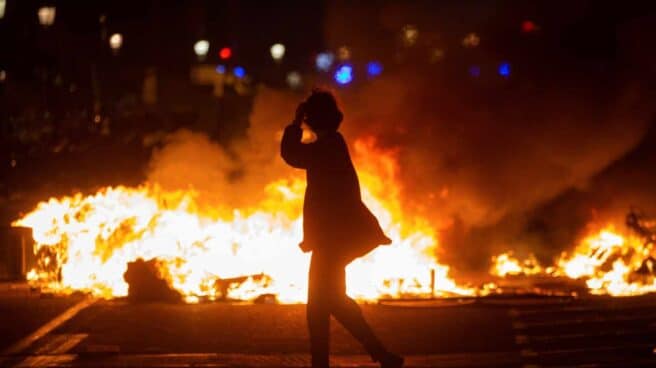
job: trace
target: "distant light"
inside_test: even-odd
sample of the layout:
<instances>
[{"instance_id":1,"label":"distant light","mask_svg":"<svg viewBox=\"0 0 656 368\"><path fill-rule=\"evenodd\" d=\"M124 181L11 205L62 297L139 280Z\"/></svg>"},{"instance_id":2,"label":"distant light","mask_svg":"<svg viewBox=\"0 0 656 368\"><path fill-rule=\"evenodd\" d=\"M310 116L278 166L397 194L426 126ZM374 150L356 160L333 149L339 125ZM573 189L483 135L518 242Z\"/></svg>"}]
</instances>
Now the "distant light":
<instances>
[{"instance_id":1,"label":"distant light","mask_svg":"<svg viewBox=\"0 0 656 368\"><path fill-rule=\"evenodd\" d=\"M430 55L429 60L432 64L433 63L443 60L445 55L445 51L439 48L435 48L430 51Z\"/></svg>"},{"instance_id":2,"label":"distant light","mask_svg":"<svg viewBox=\"0 0 656 368\"><path fill-rule=\"evenodd\" d=\"M6 74L7 74L5 70L0 70L0 82L4 82L6 79Z\"/></svg>"},{"instance_id":3,"label":"distant light","mask_svg":"<svg viewBox=\"0 0 656 368\"><path fill-rule=\"evenodd\" d=\"M372 61L367 64L367 72L369 76L373 77L377 76L381 74L383 70L383 66L380 62L376 61Z\"/></svg>"},{"instance_id":4,"label":"distant light","mask_svg":"<svg viewBox=\"0 0 656 368\"><path fill-rule=\"evenodd\" d=\"M217 73L221 74L225 74L226 70L226 66L221 64L217 65L216 69L215 69Z\"/></svg>"},{"instance_id":5,"label":"distant light","mask_svg":"<svg viewBox=\"0 0 656 368\"><path fill-rule=\"evenodd\" d=\"M197 56L201 61L204 60L208 53L210 45L209 41L203 39L196 42L193 47L194 51Z\"/></svg>"},{"instance_id":6,"label":"distant light","mask_svg":"<svg viewBox=\"0 0 656 368\"><path fill-rule=\"evenodd\" d=\"M223 47L219 52L219 57L224 60L228 59L230 58L232 54L232 50L228 47Z\"/></svg>"},{"instance_id":7,"label":"distant light","mask_svg":"<svg viewBox=\"0 0 656 368\"><path fill-rule=\"evenodd\" d=\"M4 17L6 6L6 0L0 0L0 19Z\"/></svg>"},{"instance_id":8,"label":"distant light","mask_svg":"<svg viewBox=\"0 0 656 368\"><path fill-rule=\"evenodd\" d=\"M289 87L293 89L297 89L302 86L302 77L300 73L296 71L292 71L287 74L286 80Z\"/></svg>"},{"instance_id":9,"label":"distant light","mask_svg":"<svg viewBox=\"0 0 656 368\"><path fill-rule=\"evenodd\" d=\"M466 35L462 42L463 47L472 48L477 47L480 43L480 37L475 33L468 33L470 34Z\"/></svg>"},{"instance_id":10,"label":"distant light","mask_svg":"<svg viewBox=\"0 0 656 368\"><path fill-rule=\"evenodd\" d=\"M115 33L110 36L109 41L110 48L115 52L117 52L122 46L123 42L123 38L122 34L118 33Z\"/></svg>"},{"instance_id":11,"label":"distant light","mask_svg":"<svg viewBox=\"0 0 656 368\"><path fill-rule=\"evenodd\" d=\"M338 59L342 61L349 60L351 57L351 52L350 48L346 46L343 46L339 48L337 54Z\"/></svg>"},{"instance_id":12,"label":"distant light","mask_svg":"<svg viewBox=\"0 0 656 368\"><path fill-rule=\"evenodd\" d=\"M330 70L335 58L333 54L329 52L322 52L317 55L316 60L316 68L320 71L325 71L323 72Z\"/></svg>"},{"instance_id":13,"label":"distant light","mask_svg":"<svg viewBox=\"0 0 656 368\"><path fill-rule=\"evenodd\" d=\"M334 78L336 82L342 85L345 85L349 83L353 80L353 70L352 66L348 64L344 64L337 68L336 72L335 70Z\"/></svg>"},{"instance_id":14,"label":"distant light","mask_svg":"<svg viewBox=\"0 0 656 368\"><path fill-rule=\"evenodd\" d=\"M469 67L469 74L473 77L479 77L481 73L481 69L478 65L474 65Z\"/></svg>"},{"instance_id":15,"label":"distant light","mask_svg":"<svg viewBox=\"0 0 656 368\"><path fill-rule=\"evenodd\" d=\"M419 32L418 28L414 25L405 25L402 30L402 39L404 46L408 47L412 46L416 43L419 36Z\"/></svg>"},{"instance_id":16,"label":"distant light","mask_svg":"<svg viewBox=\"0 0 656 368\"><path fill-rule=\"evenodd\" d=\"M277 62L281 61L284 56L286 50L284 45L280 43L275 43L277 44L272 45L270 49L270 53L273 59Z\"/></svg>"},{"instance_id":17,"label":"distant light","mask_svg":"<svg viewBox=\"0 0 656 368\"><path fill-rule=\"evenodd\" d=\"M503 62L499 65L498 70L498 72L500 76L506 77L510 76L511 72L511 65L507 62Z\"/></svg>"},{"instance_id":18,"label":"distant light","mask_svg":"<svg viewBox=\"0 0 656 368\"><path fill-rule=\"evenodd\" d=\"M521 25L521 29L523 33L530 33L538 30L538 26L533 22L529 20L524 20Z\"/></svg>"},{"instance_id":19,"label":"distant light","mask_svg":"<svg viewBox=\"0 0 656 368\"><path fill-rule=\"evenodd\" d=\"M45 6L40 8L39 7L38 13L39 23L42 25L47 27L53 25L55 21L56 12L56 8L53 6Z\"/></svg>"},{"instance_id":20,"label":"distant light","mask_svg":"<svg viewBox=\"0 0 656 368\"><path fill-rule=\"evenodd\" d=\"M240 79L246 76L246 72L244 68L240 66L236 66L233 70L233 75L238 78Z\"/></svg>"}]
</instances>

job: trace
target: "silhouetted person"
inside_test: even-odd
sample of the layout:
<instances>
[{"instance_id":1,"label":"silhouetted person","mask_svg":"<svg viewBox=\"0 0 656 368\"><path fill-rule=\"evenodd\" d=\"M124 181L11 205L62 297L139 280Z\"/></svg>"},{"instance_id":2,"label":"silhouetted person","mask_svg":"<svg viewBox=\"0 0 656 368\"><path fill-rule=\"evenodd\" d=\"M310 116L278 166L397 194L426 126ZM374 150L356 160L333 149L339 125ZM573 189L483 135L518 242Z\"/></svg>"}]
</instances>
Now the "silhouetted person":
<instances>
[{"instance_id":1,"label":"silhouetted person","mask_svg":"<svg viewBox=\"0 0 656 368\"><path fill-rule=\"evenodd\" d=\"M307 170L307 185L304 204L304 238L300 246L304 252L312 251L309 278L307 316L311 345L312 367L329 367L329 337L330 315L334 316L353 336L361 342L374 361L378 361L383 368L403 367L403 358L387 351L365 320L358 305L346 295L345 266L354 259L367 253L380 244L388 244L392 241L385 236L376 219L361 201L359 182L343 137L337 130L342 120L342 115L331 93L315 89L310 97L298 106L295 119L285 130L281 145L281 155L288 165ZM302 132L301 125L304 121L318 137L313 143L301 143Z\"/></svg>"}]
</instances>

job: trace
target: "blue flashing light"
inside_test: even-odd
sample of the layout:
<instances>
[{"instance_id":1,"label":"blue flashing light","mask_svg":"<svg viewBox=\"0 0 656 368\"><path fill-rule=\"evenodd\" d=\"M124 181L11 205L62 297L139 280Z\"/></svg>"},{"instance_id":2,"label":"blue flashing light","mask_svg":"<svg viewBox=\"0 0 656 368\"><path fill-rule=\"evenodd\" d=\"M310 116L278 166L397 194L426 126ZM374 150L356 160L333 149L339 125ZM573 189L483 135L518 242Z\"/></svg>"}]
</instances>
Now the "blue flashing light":
<instances>
[{"instance_id":1,"label":"blue flashing light","mask_svg":"<svg viewBox=\"0 0 656 368\"><path fill-rule=\"evenodd\" d=\"M372 61L367 64L367 72L370 77L374 77L379 75L381 74L383 70L383 66L380 62L376 61Z\"/></svg>"},{"instance_id":2,"label":"blue flashing light","mask_svg":"<svg viewBox=\"0 0 656 368\"><path fill-rule=\"evenodd\" d=\"M234 66L233 72L234 76L240 79L246 76L246 72L244 68L240 66L236 66L235 68Z\"/></svg>"},{"instance_id":3,"label":"blue flashing light","mask_svg":"<svg viewBox=\"0 0 656 368\"><path fill-rule=\"evenodd\" d=\"M511 67L509 63L508 62L504 62L499 65L498 70L499 75L503 76L504 77L509 77L511 73Z\"/></svg>"},{"instance_id":4,"label":"blue flashing light","mask_svg":"<svg viewBox=\"0 0 656 368\"><path fill-rule=\"evenodd\" d=\"M225 65L218 64L220 65L217 65L216 69L215 69L217 73L221 74L225 74L226 70L226 69Z\"/></svg>"},{"instance_id":5,"label":"blue flashing light","mask_svg":"<svg viewBox=\"0 0 656 368\"><path fill-rule=\"evenodd\" d=\"M315 62L316 64L316 68L320 71L328 71L331 67L334 61L334 56L332 53L328 52L322 52L317 55Z\"/></svg>"},{"instance_id":6,"label":"blue flashing light","mask_svg":"<svg viewBox=\"0 0 656 368\"><path fill-rule=\"evenodd\" d=\"M479 77L481 73L481 68L477 65L472 65L474 66L470 66L469 71L470 76L475 77Z\"/></svg>"},{"instance_id":7,"label":"blue flashing light","mask_svg":"<svg viewBox=\"0 0 656 368\"><path fill-rule=\"evenodd\" d=\"M349 84L353 79L353 70L352 66L348 64L344 64L344 65L339 66L335 72L334 77L335 81L340 84L343 85Z\"/></svg>"}]
</instances>

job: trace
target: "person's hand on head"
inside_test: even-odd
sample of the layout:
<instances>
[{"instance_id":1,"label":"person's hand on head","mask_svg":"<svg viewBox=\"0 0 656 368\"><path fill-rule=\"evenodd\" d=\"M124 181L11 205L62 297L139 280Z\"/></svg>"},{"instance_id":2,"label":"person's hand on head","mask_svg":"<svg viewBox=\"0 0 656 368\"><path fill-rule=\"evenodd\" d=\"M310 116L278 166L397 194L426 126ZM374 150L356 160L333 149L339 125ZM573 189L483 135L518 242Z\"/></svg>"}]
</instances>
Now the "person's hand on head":
<instances>
[{"instance_id":1,"label":"person's hand on head","mask_svg":"<svg viewBox=\"0 0 656 368\"><path fill-rule=\"evenodd\" d=\"M302 102L297 106L295 117L292 123L294 125L300 127L305 117L305 104L306 103Z\"/></svg>"}]
</instances>

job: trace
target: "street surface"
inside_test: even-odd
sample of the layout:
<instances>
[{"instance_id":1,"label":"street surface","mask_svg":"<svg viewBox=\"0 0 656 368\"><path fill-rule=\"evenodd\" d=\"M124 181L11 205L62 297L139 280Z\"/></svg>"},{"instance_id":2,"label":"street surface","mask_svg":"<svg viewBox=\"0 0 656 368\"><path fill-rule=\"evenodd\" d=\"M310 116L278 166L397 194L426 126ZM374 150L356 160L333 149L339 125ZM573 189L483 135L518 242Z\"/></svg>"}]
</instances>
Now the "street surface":
<instances>
[{"instance_id":1,"label":"street surface","mask_svg":"<svg viewBox=\"0 0 656 368\"><path fill-rule=\"evenodd\" d=\"M362 306L366 317L390 349L406 355L408 367L621 367L656 366L656 296L629 298L587 297L583 299L528 297L412 302L394 302ZM60 366L77 367L113 366L128 367L307 367L309 362L304 305L262 305L215 303L180 305L156 303L135 305L118 299L109 301L98 301L81 309L77 314L20 351L8 352L6 342L1 366L40 367ZM332 348L335 367L375 367L360 347L336 321L332 323ZM26 308L35 320L46 314L41 308ZM28 304L70 300L66 298L37 299ZM3 327L3 335L8 333L15 337L19 333ZM10 310L3 304L1 311Z\"/></svg>"}]
</instances>

